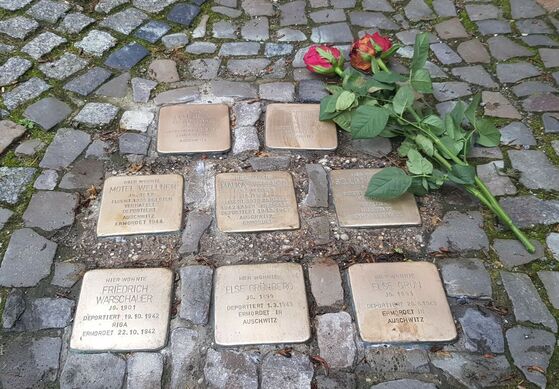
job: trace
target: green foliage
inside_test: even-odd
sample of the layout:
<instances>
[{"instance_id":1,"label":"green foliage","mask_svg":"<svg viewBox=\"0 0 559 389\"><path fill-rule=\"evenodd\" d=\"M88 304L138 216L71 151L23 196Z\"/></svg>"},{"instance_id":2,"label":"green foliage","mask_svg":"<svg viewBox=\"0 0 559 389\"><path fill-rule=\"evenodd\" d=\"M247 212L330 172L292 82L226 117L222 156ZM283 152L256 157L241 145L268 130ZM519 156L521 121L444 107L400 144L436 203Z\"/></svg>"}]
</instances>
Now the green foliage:
<instances>
[{"instance_id":1,"label":"green foliage","mask_svg":"<svg viewBox=\"0 0 559 389\"><path fill-rule=\"evenodd\" d=\"M427 159L422 156L420 152L415 149L410 149L407 154L408 160L406 164L408 169L410 173L418 175L430 175L433 171L433 166L431 162Z\"/></svg>"},{"instance_id":2,"label":"green foliage","mask_svg":"<svg viewBox=\"0 0 559 389\"><path fill-rule=\"evenodd\" d=\"M456 183L466 185L470 185L474 184L474 180L476 175L475 168L469 165L464 166L462 165L453 165L451 171L449 172L449 176L450 180Z\"/></svg>"},{"instance_id":3,"label":"green foliage","mask_svg":"<svg viewBox=\"0 0 559 389\"><path fill-rule=\"evenodd\" d=\"M35 123L32 121L28 119L19 119L21 120L17 120L17 124L19 124L26 128L27 130L31 130L35 127Z\"/></svg>"},{"instance_id":4,"label":"green foliage","mask_svg":"<svg viewBox=\"0 0 559 389\"><path fill-rule=\"evenodd\" d=\"M408 85L403 85L405 86L400 87L396 93L393 99L392 103L394 111L399 115L402 115L406 109L412 106L415 97L415 93L412 87Z\"/></svg>"},{"instance_id":5,"label":"green foliage","mask_svg":"<svg viewBox=\"0 0 559 389\"><path fill-rule=\"evenodd\" d=\"M429 36L427 33L417 34L415 41L414 49L414 53L411 64L410 69L412 74L417 71L424 68L426 62L428 58L429 50Z\"/></svg>"},{"instance_id":6,"label":"green foliage","mask_svg":"<svg viewBox=\"0 0 559 389\"><path fill-rule=\"evenodd\" d=\"M429 73L425 66L429 52L429 34L417 34L409 78L387 71L383 63L372 60L372 75L362 73L350 67L344 71L342 85L327 87L331 94L323 99L320 106L320 119L333 121L356 139L380 137L403 137L398 153L401 157L406 158L406 170L395 167L387 167L372 177L367 187L366 196L378 200L388 200L400 197L406 192L422 195L439 188L447 181L463 185L468 192L475 196L506 224L530 252L536 250L524 234L516 227L486 186L476 175L475 167L467 163L468 152L475 143L487 147L498 146L501 134L489 119L477 117L481 97L477 94L468 106L459 100L451 112L442 117L432 114L421 117L423 108L416 110L416 100L423 94L432 93L432 85Z\"/></svg>"},{"instance_id":7,"label":"green foliage","mask_svg":"<svg viewBox=\"0 0 559 389\"><path fill-rule=\"evenodd\" d=\"M478 144L485 147L495 147L499 145L501 135L497 128L493 124L492 122L485 118L483 119L478 119L476 122L475 129L479 135L479 139L477 141Z\"/></svg>"},{"instance_id":8,"label":"green foliage","mask_svg":"<svg viewBox=\"0 0 559 389\"><path fill-rule=\"evenodd\" d=\"M427 69L421 69L413 72L411 76L411 84L415 90L421 93L432 93L433 91L431 78L429 73Z\"/></svg>"},{"instance_id":9,"label":"green foliage","mask_svg":"<svg viewBox=\"0 0 559 389\"><path fill-rule=\"evenodd\" d=\"M336 100L335 106L335 110L338 111L344 111L348 109L353 105L356 100L356 97L354 93L349 91L342 91L338 96Z\"/></svg>"},{"instance_id":10,"label":"green foliage","mask_svg":"<svg viewBox=\"0 0 559 389\"><path fill-rule=\"evenodd\" d=\"M385 128L389 118L389 111L381 107L364 105L358 108L352 116L351 121L351 129L354 139L373 138L379 135Z\"/></svg>"},{"instance_id":11,"label":"green foliage","mask_svg":"<svg viewBox=\"0 0 559 389\"><path fill-rule=\"evenodd\" d=\"M370 181L366 192L366 196L374 199L387 200L397 198L404 194L408 190L413 180L401 169L394 167L388 167L375 174Z\"/></svg>"}]
</instances>

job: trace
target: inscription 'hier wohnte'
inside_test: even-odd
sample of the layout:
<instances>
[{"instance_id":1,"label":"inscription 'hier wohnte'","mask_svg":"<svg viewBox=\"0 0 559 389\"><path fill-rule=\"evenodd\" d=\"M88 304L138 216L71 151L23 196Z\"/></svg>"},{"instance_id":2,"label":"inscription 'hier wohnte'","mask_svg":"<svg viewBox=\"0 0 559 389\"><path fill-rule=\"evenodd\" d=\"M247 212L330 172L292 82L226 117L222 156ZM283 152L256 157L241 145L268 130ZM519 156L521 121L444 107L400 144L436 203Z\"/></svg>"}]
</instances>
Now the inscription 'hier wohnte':
<instances>
[{"instance_id":1,"label":"inscription 'hier wohnte'","mask_svg":"<svg viewBox=\"0 0 559 389\"><path fill-rule=\"evenodd\" d=\"M454 323L438 271L433 264L426 262L416 262L412 263L391 263L357 264L350 267L348 271L351 289L360 335L364 341L377 343L390 342L400 343L450 341L456 337L456 330Z\"/></svg>"},{"instance_id":2,"label":"inscription 'hier wohnte'","mask_svg":"<svg viewBox=\"0 0 559 389\"><path fill-rule=\"evenodd\" d=\"M169 232L180 229L182 214L182 201L183 181L180 175L157 175L153 176L119 177L111 177L105 181L97 230L98 236L108 236L146 233Z\"/></svg>"},{"instance_id":3,"label":"inscription 'hier wohnte'","mask_svg":"<svg viewBox=\"0 0 559 389\"><path fill-rule=\"evenodd\" d=\"M239 232L295 229L299 227L299 220L292 178L287 172L260 172L256 173L231 173L219 174L216 178L216 207L217 223L220 230L227 232Z\"/></svg>"},{"instance_id":4,"label":"inscription 'hier wohnte'","mask_svg":"<svg viewBox=\"0 0 559 389\"><path fill-rule=\"evenodd\" d=\"M124 351L157 349L163 347L167 337L172 281L172 272L167 269L106 269L90 271L84 277L71 339L71 348L79 350L119 350Z\"/></svg>"},{"instance_id":5,"label":"inscription 'hier wohnte'","mask_svg":"<svg viewBox=\"0 0 559 389\"><path fill-rule=\"evenodd\" d=\"M331 183L333 199L339 224L344 227L373 227L421 224L421 219L413 194L406 193L398 199L386 201L379 201L368 198L365 195L369 182L373 175L382 169L348 169L346 170L335 170L330 172Z\"/></svg>"},{"instance_id":6,"label":"inscription 'hier wohnte'","mask_svg":"<svg viewBox=\"0 0 559 389\"><path fill-rule=\"evenodd\" d=\"M260 265L249 265L227 266L219 268L216 273L215 298L215 329L216 343L224 345L295 342L302 342L310 337L310 330L308 318L308 310L301 265L295 264L262 264Z\"/></svg>"}]
</instances>

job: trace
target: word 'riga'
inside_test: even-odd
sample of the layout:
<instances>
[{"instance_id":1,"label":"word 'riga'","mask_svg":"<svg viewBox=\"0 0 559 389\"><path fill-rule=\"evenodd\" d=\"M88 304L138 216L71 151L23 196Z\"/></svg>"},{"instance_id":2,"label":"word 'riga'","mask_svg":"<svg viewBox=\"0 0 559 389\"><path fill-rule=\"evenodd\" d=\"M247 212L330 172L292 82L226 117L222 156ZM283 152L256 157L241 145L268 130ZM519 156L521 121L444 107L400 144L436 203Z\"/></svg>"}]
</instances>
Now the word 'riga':
<instances>
[{"instance_id":1,"label":"word 'riga'","mask_svg":"<svg viewBox=\"0 0 559 389\"><path fill-rule=\"evenodd\" d=\"M173 279L173 273L167 269L144 269L95 270L86 273L81 290L70 347L80 350L99 350L114 351L153 350L164 347L167 338ZM356 319L361 337L365 342L380 343L451 341L456 337L456 330L437 269L433 264L425 262L357 264L350 267L348 273ZM271 263L267 264L223 266L215 271L214 297L215 343L224 346L305 342L311 335L303 269L299 263Z\"/></svg>"},{"instance_id":2,"label":"word 'riga'","mask_svg":"<svg viewBox=\"0 0 559 389\"><path fill-rule=\"evenodd\" d=\"M70 345L72 349L94 351L117 351L156 350L165 346L167 338L173 279L172 271L161 268L153 269L107 269L90 271L85 274L82 285Z\"/></svg>"}]
</instances>

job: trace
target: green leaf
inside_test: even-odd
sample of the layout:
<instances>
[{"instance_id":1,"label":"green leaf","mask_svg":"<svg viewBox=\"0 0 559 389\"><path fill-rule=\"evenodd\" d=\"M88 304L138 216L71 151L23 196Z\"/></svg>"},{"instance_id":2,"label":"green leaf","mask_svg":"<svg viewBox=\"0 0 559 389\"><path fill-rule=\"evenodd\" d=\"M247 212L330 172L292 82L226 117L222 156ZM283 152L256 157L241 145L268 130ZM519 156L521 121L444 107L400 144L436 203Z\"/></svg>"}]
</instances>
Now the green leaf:
<instances>
[{"instance_id":1,"label":"green leaf","mask_svg":"<svg viewBox=\"0 0 559 389\"><path fill-rule=\"evenodd\" d=\"M428 192L423 185L423 182L424 178L422 177L412 177L412 182L409 188L408 187L408 192L409 192L417 196L422 196L428 193Z\"/></svg>"},{"instance_id":2,"label":"green leaf","mask_svg":"<svg viewBox=\"0 0 559 389\"><path fill-rule=\"evenodd\" d=\"M466 133L462 128L460 124L455 122L454 118L450 115L448 113L446 117L445 115L445 120L446 134L456 141L463 141L466 136Z\"/></svg>"},{"instance_id":3,"label":"green leaf","mask_svg":"<svg viewBox=\"0 0 559 389\"><path fill-rule=\"evenodd\" d=\"M394 127L390 128L386 127L378 136L386 138L392 138L402 135L398 132L394 131Z\"/></svg>"},{"instance_id":4,"label":"green leaf","mask_svg":"<svg viewBox=\"0 0 559 389\"><path fill-rule=\"evenodd\" d=\"M344 79L342 85L345 90L349 90L359 94L366 94L367 82L369 77L357 71L350 67L345 70L344 75Z\"/></svg>"},{"instance_id":5,"label":"green leaf","mask_svg":"<svg viewBox=\"0 0 559 389\"><path fill-rule=\"evenodd\" d=\"M320 110L319 119L322 121L330 120L339 114L336 111L336 103L338 95L328 95L321 99L320 106Z\"/></svg>"},{"instance_id":6,"label":"green leaf","mask_svg":"<svg viewBox=\"0 0 559 389\"><path fill-rule=\"evenodd\" d=\"M373 78L378 81L382 83L386 83L391 84L398 82L404 81L407 79L406 78L397 73L393 72L390 72L382 71L376 74L375 74Z\"/></svg>"},{"instance_id":7,"label":"green leaf","mask_svg":"<svg viewBox=\"0 0 559 389\"><path fill-rule=\"evenodd\" d=\"M382 83L376 80L372 77L357 71L352 68L347 68L344 72L343 89L351 91L361 96L365 96L369 93L372 93L378 90L392 90L395 88L393 86Z\"/></svg>"},{"instance_id":8,"label":"green leaf","mask_svg":"<svg viewBox=\"0 0 559 389\"><path fill-rule=\"evenodd\" d=\"M368 185L366 196L370 198L381 200L388 200L398 198L406 192L412 183L412 178L405 173L402 169L394 167L389 167L383 169L372 177Z\"/></svg>"},{"instance_id":9,"label":"green leaf","mask_svg":"<svg viewBox=\"0 0 559 389\"><path fill-rule=\"evenodd\" d=\"M463 166L465 165L453 165L451 171L448 176L450 180L456 183L464 185L469 185L474 184L475 174L476 176L475 168L469 165Z\"/></svg>"},{"instance_id":10,"label":"green leaf","mask_svg":"<svg viewBox=\"0 0 559 389\"><path fill-rule=\"evenodd\" d=\"M351 126L353 139L373 138L379 135L384 129L388 121L389 115L388 111L386 109L376 106L361 106L352 113Z\"/></svg>"},{"instance_id":11,"label":"green leaf","mask_svg":"<svg viewBox=\"0 0 559 389\"><path fill-rule=\"evenodd\" d=\"M410 173L420 175L427 175L432 173L433 167L432 163L425 158L416 150L410 149L407 156L408 160L406 164Z\"/></svg>"},{"instance_id":12,"label":"green leaf","mask_svg":"<svg viewBox=\"0 0 559 389\"><path fill-rule=\"evenodd\" d=\"M351 132L351 112L347 111L345 111L336 116L333 120L339 127L348 132Z\"/></svg>"},{"instance_id":13,"label":"green leaf","mask_svg":"<svg viewBox=\"0 0 559 389\"><path fill-rule=\"evenodd\" d=\"M433 169L432 175L428 178L429 186L430 189L437 189L441 187L447 179L447 175L437 169Z\"/></svg>"},{"instance_id":14,"label":"green leaf","mask_svg":"<svg viewBox=\"0 0 559 389\"><path fill-rule=\"evenodd\" d=\"M429 73L427 69L422 68L417 70L412 73L411 84L414 88L416 90L421 93L432 93L433 91L431 78Z\"/></svg>"},{"instance_id":15,"label":"green leaf","mask_svg":"<svg viewBox=\"0 0 559 389\"><path fill-rule=\"evenodd\" d=\"M402 115L406 108L412 105L415 98L415 93L413 89L408 85L403 85L405 86L400 87L394 97L392 102L394 110L398 115Z\"/></svg>"},{"instance_id":16,"label":"green leaf","mask_svg":"<svg viewBox=\"0 0 559 389\"><path fill-rule=\"evenodd\" d=\"M335 107L336 111L344 111L348 109L352 106L356 99L356 97L354 93L349 91L344 90L338 97L336 101Z\"/></svg>"},{"instance_id":17,"label":"green leaf","mask_svg":"<svg viewBox=\"0 0 559 389\"><path fill-rule=\"evenodd\" d=\"M462 124L464 117L465 110L465 106L463 102L462 101L458 101L453 109L450 113L450 115L453 119L455 123L456 126L460 126Z\"/></svg>"},{"instance_id":18,"label":"green leaf","mask_svg":"<svg viewBox=\"0 0 559 389\"><path fill-rule=\"evenodd\" d=\"M418 144L422 151L424 151L427 155L432 156L433 156L434 152L434 147L433 143L430 139L425 136L419 133L416 137L416 143Z\"/></svg>"},{"instance_id":19,"label":"green leaf","mask_svg":"<svg viewBox=\"0 0 559 389\"><path fill-rule=\"evenodd\" d=\"M446 114L448 115L445 115L444 122L446 133L450 138L454 139L457 131L456 130L456 126L453 118L450 114Z\"/></svg>"},{"instance_id":20,"label":"green leaf","mask_svg":"<svg viewBox=\"0 0 559 389\"><path fill-rule=\"evenodd\" d=\"M457 141L452 138L448 136L444 136L439 138L441 142L447 149L455 155L458 155L462 149L463 145L463 141ZM448 159L450 159L450 156L443 152L443 156Z\"/></svg>"},{"instance_id":21,"label":"green leaf","mask_svg":"<svg viewBox=\"0 0 559 389\"><path fill-rule=\"evenodd\" d=\"M499 131L493 124L490 120L486 119L476 119L476 129L479 135L477 142L480 145L486 147L495 147L499 145L501 135Z\"/></svg>"},{"instance_id":22,"label":"green leaf","mask_svg":"<svg viewBox=\"0 0 559 389\"><path fill-rule=\"evenodd\" d=\"M429 115L422 120L422 123L434 127L443 129L444 125L443 121L439 116L435 115Z\"/></svg>"},{"instance_id":23,"label":"green leaf","mask_svg":"<svg viewBox=\"0 0 559 389\"><path fill-rule=\"evenodd\" d=\"M407 139L405 139L401 144L399 148L398 149L398 153L400 157L404 157L407 156L410 149L414 149L416 148L416 144Z\"/></svg>"},{"instance_id":24,"label":"green leaf","mask_svg":"<svg viewBox=\"0 0 559 389\"><path fill-rule=\"evenodd\" d=\"M339 95L337 94L333 95L325 96L321 101L321 110L325 112L326 113L332 113L336 112L336 105L337 99Z\"/></svg>"},{"instance_id":25,"label":"green leaf","mask_svg":"<svg viewBox=\"0 0 559 389\"><path fill-rule=\"evenodd\" d=\"M339 94L343 92L344 90L341 86L337 85L329 84L331 85L327 85L326 88L331 94Z\"/></svg>"},{"instance_id":26,"label":"green leaf","mask_svg":"<svg viewBox=\"0 0 559 389\"><path fill-rule=\"evenodd\" d=\"M481 100L481 96L478 92L474 97L471 102L465 110L464 113L465 117L467 118L470 124L474 127L476 126L476 112L480 104Z\"/></svg>"},{"instance_id":27,"label":"green leaf","mask_svg":"<svg viewBox=\"0 0 559 389\"><path fill-rule=\"evenodd\" d=\"M394 86L377 81L377 80L372 79L368 81L367 86L367 92L369 93L373 93L380 90L393 90Z\"/></svg>"},{"instance_id":28,"label":"green leaf","mask_svg":"<svg viewBox=\"0 0 559 389\"><path fill-rule=\"evenodd\" d=\"M429 37L428 33L421 33L416 36L414 48L414 53L413 58L411 64L411 73L415 72L418 70L423 68L427 60L429 52Z\"/></svg>"},{"instance_id":29,"label":"green leaf","mask_svg":"<svg viewBox=\"0 0 559 389\"><path fill-rule=\"evenodd\" d=\"M445 126L443 121L439 116L435 115L432 114L424 118L421 123L425 125L428 125L432 133L438 136L442 135L445 131Z\"/></svg>"}]
</instances>

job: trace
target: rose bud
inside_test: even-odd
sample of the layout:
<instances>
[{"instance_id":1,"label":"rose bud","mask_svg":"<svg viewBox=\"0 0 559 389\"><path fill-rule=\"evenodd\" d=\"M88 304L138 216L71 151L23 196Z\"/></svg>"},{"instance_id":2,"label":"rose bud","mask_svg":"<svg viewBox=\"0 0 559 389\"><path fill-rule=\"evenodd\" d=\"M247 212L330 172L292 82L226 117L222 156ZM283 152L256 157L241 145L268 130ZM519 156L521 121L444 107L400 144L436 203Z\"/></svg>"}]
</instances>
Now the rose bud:
<instances>
[{"instance_id":1,"label":"rose bud","mask_svg":"<svg viewBox=\"0 0 559 389\"><path fill-rule=\"evenodd\" d=\"M336 74L341 75L343 71L342 67L343 65L344 59L339 50L336 48L324 45L317 46L316 45L310 47L304 56L304 62L308 70L315 73L327 75Z\"/></svg>"},{"instance_id":2,"label":"rose bud","mask_svg":"<svg viewBox=\"0 0 559 389\"><path fill-rule=\"evenodd\" d=\"M377 32L373 33L375 34L369 35L369 38L373 40L375 44L379 46L381 50L376 50L382 52L387 52L392 46L392 44L389 38L382 36Z\"/></svg>"},{"instance_id":3,"label":"rose bud","mask_svg":"<svg viewBox=\"0 0 559 389\"><path fill-rule=\"evenodd\" d=\"M350 54L350 59L351 65L355 68L359 69L366 72L371 70L371 60L375 57L376 51L372 41L372 35L367 34L360 39L354 42Z\"/></svg>"},{"instance_id":4,"label":"rose bud","mask_svg":"<svg viewBox=\"0 0 559 389\"><path fill-rule=\"evenodd\" d=\"M380 70L389 71L381 58L387 58L394 54L397 50L398 46L394 46L388 38L383 36L377 32L373 34L367 34L353 44L350 56L351 65L355 68L367 72L372 70L374 73Z\"/></svg>"}]
</instances>

